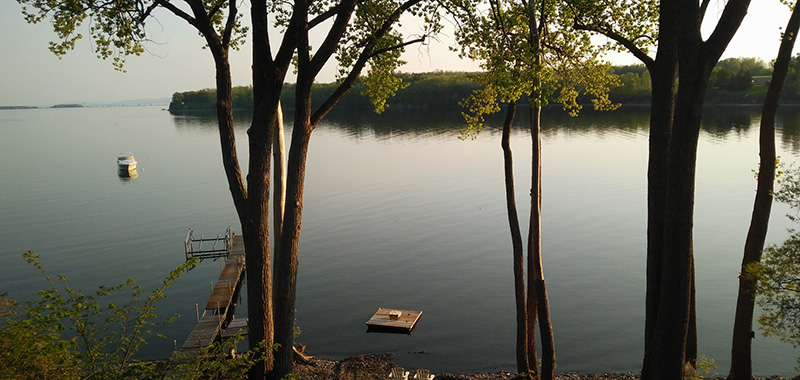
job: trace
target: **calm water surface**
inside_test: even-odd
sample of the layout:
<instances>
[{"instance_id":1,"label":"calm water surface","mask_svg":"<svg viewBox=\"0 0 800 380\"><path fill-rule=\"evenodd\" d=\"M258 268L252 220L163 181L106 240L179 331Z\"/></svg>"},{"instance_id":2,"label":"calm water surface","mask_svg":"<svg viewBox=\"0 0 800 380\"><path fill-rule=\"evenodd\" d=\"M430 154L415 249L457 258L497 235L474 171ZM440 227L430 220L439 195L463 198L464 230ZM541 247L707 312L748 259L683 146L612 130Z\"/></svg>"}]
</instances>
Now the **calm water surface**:
<instances>
[{"instance_id":1,"label":"calm water surface","mask_svg":"<svg viewBox=\"0 0 800 380\"><path fill-rule=\"evenodd\" d=\"M489 128L475 140L460 141L458 114L419 112L393 112L380 117L365 113L334 113L314 133L309 154L298 286L297 321L302 333L298 339L314 355L336 359L363 353L390 352L405 368L428 368L435 372L513 370L514 318L511 253L505 210L499 131ZM174 116L156 107L18 110L0 112L0 290L22 300L32 299L45 279L19 257L22 252L35 249L51 274L65 273L73 286L88 290L134 278L147 290L158 285L168 271L183 261L182 244L188 227L205 236L222 233L229 224L240 231L224 178L214 118L202 115ZM606 114L586 113L576 119L556 114L546 116L543 143L543 224L544 266L550 295L559 371L638 371L642 359L646 213L647 109L630 109ZM757 165L758 109L725 108L708 110L700 139L695 229L700 352L717 361L720 373L727 373L738 272L755 189L752 171ZM175 339L180 345L193 325L195 302L205 303L211 281L218 277L219 263L206 261L169 289L169 299L161 307L158 315L183 314L167 332L167 339L149 344L145 354L152 357L167 356ZM364 322L381 306L425 311L413 335L366 334ZM797 350L757 334L754 349L755 373L793 375ZM530 176L530 138L521 126L513 137L520 213L526 219ZM779 153L786 162L797 161L800 150L800 112L788 108L779 119ZM138 177L130 181L118 177L114 158L119 151L133 151L139 163ZM775 205L768 242L778 243L787 236L786 207ZM246 157L246 119L240 119L240 157Z\"/></svg>"}]
</instances>

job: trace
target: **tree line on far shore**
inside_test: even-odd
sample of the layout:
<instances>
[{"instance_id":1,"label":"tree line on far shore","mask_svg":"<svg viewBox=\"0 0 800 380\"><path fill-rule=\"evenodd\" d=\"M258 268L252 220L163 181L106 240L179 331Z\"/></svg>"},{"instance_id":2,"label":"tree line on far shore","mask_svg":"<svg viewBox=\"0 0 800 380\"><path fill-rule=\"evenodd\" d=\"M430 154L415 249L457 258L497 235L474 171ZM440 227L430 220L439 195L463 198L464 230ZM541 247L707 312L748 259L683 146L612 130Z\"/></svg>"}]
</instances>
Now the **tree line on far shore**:
<instances>
[{"instance_id":1,"label":"tree line on far shore","mask_svg":"<svg viewBox=\"0 0 800 380\"><path fill-rule=\"evenodd\" d=\"M719 62L711 73L706 102L712 104L763 104L772 71L771 65L758 58L728 58ZM390 107L416 107L431 108L454 107L480 87L473 79L473 73L462 72L437 71L425 73L400 74L406 86L387 102ZM610 90L610 97L613 102L624 104L650 104L651 84L650 74L642 63L622 66L612 66L612 70L619 78L621 85ZM174 93L169 107L169 111L188 111L215 110L216 89L202 89L200 90ZM792 58L789 74L781 99L784 104L800 103L800 53ZM364 85L360 83L337 104L336 108L368 108L374 105L364 93ZM239 86L233 88L233 103L235 109L251 109L253 102L252 86ZM338 87L337 82L314 85L312 101L325 99ZM294 104L295 84L287 84L281 95L283 104L290 105Z\"/></svg>"}]
</instances>

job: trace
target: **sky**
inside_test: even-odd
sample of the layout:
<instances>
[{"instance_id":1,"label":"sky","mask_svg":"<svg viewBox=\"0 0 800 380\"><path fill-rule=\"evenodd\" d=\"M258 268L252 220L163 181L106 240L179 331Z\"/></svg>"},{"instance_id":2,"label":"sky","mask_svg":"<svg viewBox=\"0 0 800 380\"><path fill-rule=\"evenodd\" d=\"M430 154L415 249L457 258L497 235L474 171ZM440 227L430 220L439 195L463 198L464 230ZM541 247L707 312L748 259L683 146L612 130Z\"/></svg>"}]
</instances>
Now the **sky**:
<instances>
[{"instance_id":1,"label":"sky","mask_svg":"<svg viewBox=\"0 0 800 380\"><path fill-rule=\"evenodd\" d=\"M209 52L203 49L203 39L186 23L163 11L156 14L158 23L153 23L149 28L153 42L146 45L147 51L139 57L129 57L125 73L115 71L111 63L97 58L88 37L78 41L75 49L60 60L48 50L48 42L56 38L49 23L31 25L26 23L21 12L21 7L15 0L0 0L0 75L0 106L48 106L67 103L111 103L127 100L171 97L172 93L214 87L213 61ZM723 57L756 57L768 62L775 58L780 41L780 32L788 20L790 11L777 0L752 0L749 12L737 34ZM423 72L439 70L460 71L474 71L479 68L475 63L461 59L447 48L455 42L451 30L447 30L427 47L410 47L403 57L408 63L400 69L405 72ZM250 85L250 46L244 46L242 50L231 54L233 85ZM639 61L627 54L615 54L608 57L613 64L631 64ZM319 83L334 81L335 67L328 67L318 79ZM719 14L719 10L711 10L703 30L708 32ZM724 4L724 0L715 0L716 4Z\"/></svg>"}]
</instances>

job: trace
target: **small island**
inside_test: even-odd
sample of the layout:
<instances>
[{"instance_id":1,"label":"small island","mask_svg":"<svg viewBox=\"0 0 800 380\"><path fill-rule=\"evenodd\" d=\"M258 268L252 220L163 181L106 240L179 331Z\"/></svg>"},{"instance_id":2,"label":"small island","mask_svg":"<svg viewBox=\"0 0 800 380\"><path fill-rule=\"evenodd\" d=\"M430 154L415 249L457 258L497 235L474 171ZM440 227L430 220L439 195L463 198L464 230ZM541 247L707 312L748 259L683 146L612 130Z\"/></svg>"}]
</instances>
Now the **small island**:
<instances>
[{"instance_id":1,"label":"small island","mask_svg":"<svg viewBox=\"0 0 800 380\"><path fill-rule=\"evenodd\" d=\"M80 108L84 107L83 105L79 104L58 104L51 107L52 108Z\"/></svg>"},{"instance_id":2,"label":"small island","mask_svg":"<svg viewBox=\"0 0 800 380\"><path fill-rule=\"evenodd\" d=\"M30 106L0 106L0 110L9 110L28 109L38 109L38 107Z\"/></svg>"}]
</instances>

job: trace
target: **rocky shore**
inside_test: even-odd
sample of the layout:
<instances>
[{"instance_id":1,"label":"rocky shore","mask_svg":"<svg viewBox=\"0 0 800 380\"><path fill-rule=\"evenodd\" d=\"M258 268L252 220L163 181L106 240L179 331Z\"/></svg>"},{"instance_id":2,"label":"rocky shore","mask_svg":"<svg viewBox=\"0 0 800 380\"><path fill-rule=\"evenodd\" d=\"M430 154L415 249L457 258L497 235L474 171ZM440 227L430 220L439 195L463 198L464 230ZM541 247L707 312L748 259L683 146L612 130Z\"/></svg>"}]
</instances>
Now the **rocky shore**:
<instances>
[{"instance_id":1,"label":"rocky shore","mask_svg":"<svg viewBox=\"0 0 800 380\"><path fill-rule=\"evenodd\" d=\"M295 363L295 372L300 375L302 380L387 380L392 368L399 366L393 360L391 354L372 354L347 358L340 361L336 361L312 357L302 356L303 360ZM556 380L638 380L640 377L638 373L584 374L580 373L562 373L556 375ZM508 372L497 372L493 373L464 374L434 373L436 380L507 380L516 378L516 374ZM781 376L771 376L763 380L786 380ZM713 379L725 379L723 375L719 375ZM791 380L800 380L799 375ZM761 379L754 376L754 380ZM702 379L702 376L695 379ZM409 380L413 377L409 376Z\"/></svg>"},{"instance_id":2,"label":"rocky shore","mask_svg":"<svg viewBox=\"0 0 800 380\"><path fill-rule=\"evenodd\" d=\"M336 361L309 357L305 363L296 363L295 372L304 380L386 380L392 369L398 365L393 362L391 355L387 354L373 354L347 358L341 361ZM516 378L516 374L508 372L495 372L497 373L466 374L435 373L435 380L504 380ZM635 380L639 378L639 374L607 374L597 375L564 373L556 376L556 380Z\"/></svg>"}]
</instances>

